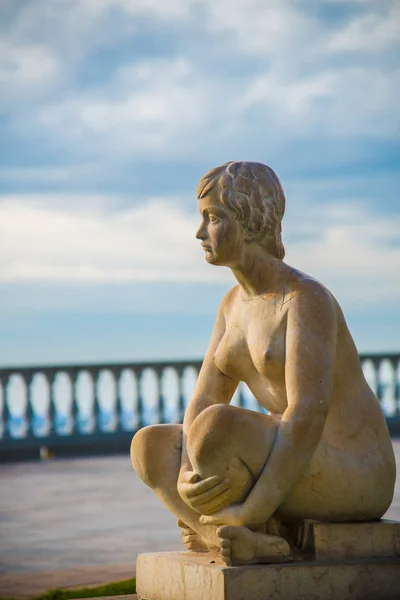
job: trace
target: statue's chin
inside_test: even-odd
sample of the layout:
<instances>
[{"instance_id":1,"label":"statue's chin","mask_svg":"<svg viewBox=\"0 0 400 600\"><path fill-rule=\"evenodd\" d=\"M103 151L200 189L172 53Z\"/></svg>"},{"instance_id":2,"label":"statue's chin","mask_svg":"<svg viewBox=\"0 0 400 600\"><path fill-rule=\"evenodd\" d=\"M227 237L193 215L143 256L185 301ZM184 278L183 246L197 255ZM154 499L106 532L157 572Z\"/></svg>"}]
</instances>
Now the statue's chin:
<instances>
[{"instance_id":1,"label":"statue's chin","mask_svg":"<svg viewBox=\"0 0 400 600\"><path fill-rule=\"evenodd\" d=\"M206 254L206 261L210 264L214 265L218 265L220 264L215 256L214 256L210 253L211 254Z\"/></svg>"},{"instance_id":2,"label":"statue's chin","mask_svg":"<svg viewBox=\"0 0 400 600\"><path fill-rule=\"evenodd\" d=\"M214 266L228 266L225 262L221 261L218 257L210 253L211 254L206 254L206 261L210 264Z\"/></svg>"}]
</instances>

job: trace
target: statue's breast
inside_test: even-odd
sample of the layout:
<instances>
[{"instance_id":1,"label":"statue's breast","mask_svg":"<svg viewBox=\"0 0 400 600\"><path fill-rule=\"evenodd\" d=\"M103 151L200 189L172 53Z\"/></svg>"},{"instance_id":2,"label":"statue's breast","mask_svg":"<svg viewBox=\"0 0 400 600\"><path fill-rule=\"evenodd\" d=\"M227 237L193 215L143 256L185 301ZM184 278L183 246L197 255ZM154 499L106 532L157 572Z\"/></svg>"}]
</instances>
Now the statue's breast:
<instances>
[{"instance_id":1,"label":"statue's breast","mask_svg":"<svg viewBox=\"0 0 400 600\"><path fill-rule=\"evenodd\" d=\"M285 324L274 319L266 320L256 318L243 321L237 319L233 322L228 321L225 333L219 344L214 356L214 362L221 371L232 378L248 382L260 375L273 380L284 379L285 347Z\"/></svg>"},{"instance_id":2,"label":"statue's breast","mask_svg":"<svg viewBox=\"0 0 400 600\"><path fill-rule=\"evenodd\" d=\"M249 328L247 337L250 354L255 374L245 382L261 405L271 412L281 415L287 406L287 401L285 385L285 328L283 323L273 319L267 323L253 323Z\"/></svg>"},{"instance_id":3,"label":"statue's breast","mask_svg":"<svg viewBox=\"0 0 400 600\"><path fill-rule=\"evenodd\" d=\"M280 320L272 319L268 321L254 321L249 324L247 335L247 342L251 358L255 368L260 374L273 379L279 379L284 378L285 352L285 320Z\"/></svg>"},{"instance_id":4,"label":"statue's breast","mask_svg":"<svg viewBox=\"0 0 400 600\"><path fill-rule=\"evenodd\" d=\"M218 346L214 355L214 362L218 369L231 378L245 381L248 375L254 368L244 332L239 325L232 326L228 326Z\"/></svg>"}]
</instances>

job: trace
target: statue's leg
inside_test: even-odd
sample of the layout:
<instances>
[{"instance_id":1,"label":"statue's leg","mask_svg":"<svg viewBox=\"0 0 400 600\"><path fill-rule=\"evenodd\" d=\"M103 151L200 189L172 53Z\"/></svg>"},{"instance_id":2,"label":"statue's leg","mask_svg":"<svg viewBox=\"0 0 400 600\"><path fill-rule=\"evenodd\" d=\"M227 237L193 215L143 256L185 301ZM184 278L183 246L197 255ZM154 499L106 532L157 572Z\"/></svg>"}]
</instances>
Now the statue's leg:
<instances>
[{"instance_id":1,"label":"statue's leg","mask_svg":"<svg viewBox=\"0 0 400 600\"><path fill-rule=\"evenodd\" d=\"M330 522L357 521L375 520L381 518L389 507L393 494L395 470L380 452L368 451L349 440L342 448L331 445L326 439L322 439L301 477L278 509L277 516L287 522L308 519Z\"/></svg>"},{"instance_id":2,"label":"statue's leg","mask_svg":"<svg viewBox=\"0 0 400 600\"><path fill-rule=\"evenodd\" d=\"M290 549L286 541L275 535L268 535L253 531L245 527L217 527L200 523L200 514L192 509L182 500L177 491L177 483L181 460L181 425L154 425L139 430L133 438L131 449L132 464L142 480L154 490L163 502L178 518L186 538L192 538L191 530L199 534L199 538L192 540L194 550L204 539L209 546L220 547L222 557L227 564L247 564L263 562L282 562L290 557ZM278 424L274 418L240 408L223 405L213 405L201 413L192 424L187 437L187 450L194 470L203 478L215 475L231 481L231 497L227 501L227 505L244 500L261 472L270 452Z\"/></svg>"},{"instance_id":3,"label":"statue's leg","mask_svg":"<svg viewBox=\"0 0 400 600\"><path fill-rule=\"evenodd\" d=\"M245 409L223 404L216 404L205 409L193 422L188 432L187 441L187 451L194 471L204 478L216 475L231 481L232 493L228 504L239 502L243 501L258 478L269 456L278 426L279 422L270 416Z\"/></svg>"},{"instance_id":4,"label":"statue's leg","mask_svg":"<svg viewBox=\"0 0 400 600\"><path fill-rule=\"evenodd\" d=\"M179 518L178 523L182 530L184 543L188 548L201 550L211 546L219 547L219 540L216 533L216 526L199 524L200 514L194 511L182 500L177 491L177 483L181 462L182 425L155 425L141 428L134 436L131 446L131 462L138 475L148 486L152 488L169 510ZM199 534L197 540L192 532Z\"/></svg>"},{"instance_id":5,"label":"statue's leg","mask_svg":"<svg viewBox=\"0 0 400 600\"><path fill-rule=\"evenodd\" d=\"M188 433L187 442L188 453L194 470L203 478L215 475L231 480L232 492L228 504L243 502L258 478L268 458L279 423L274 417L235 407L224 405L214 405L201 413L194 421ZM243 564L283 562L289 560L291 556L290 546L287 541L280 537L277 529L272 536L271 528L264 525L254 532L246 527L225 526L217 528L217 534L222 557L227 564Z\"/></svg>"},{"instance_id":6,"label":"statue's leg","mask_svg":"<svg viewBox=\"0 0 400 600\"><path fill-rule=\"evenodd\" d=\"M202 478L218 474L222 479L229 478L232 487L231 496L227 501L227 505L243 500L247 495L266 462L275 435L276 427L271 418L254 412L224 405L215 405L207 409L196 418L189 431L187 439L187 449L194 469ZM186 543L193 548L204 545L201 539L194 539L190 530L198 533L206 542L208 546L221 546L221 538L217 534L217 528L212 525L204 525L199 522L201 514L193 510L182 500L177 491L177 483L181 460L182 425L155 425L142 428L134 436L131 447L131 457L133 466L141 479L154 490L163 502L179 519Z\"/></svg>"}]
</instances>

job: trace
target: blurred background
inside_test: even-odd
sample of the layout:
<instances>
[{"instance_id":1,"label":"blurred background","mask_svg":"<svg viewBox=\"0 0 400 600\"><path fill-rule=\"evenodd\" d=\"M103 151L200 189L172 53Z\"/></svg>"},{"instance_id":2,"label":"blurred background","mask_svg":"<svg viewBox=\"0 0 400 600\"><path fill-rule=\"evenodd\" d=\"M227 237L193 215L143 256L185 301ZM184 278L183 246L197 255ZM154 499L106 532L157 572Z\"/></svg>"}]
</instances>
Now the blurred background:
<instances>
[{"instance_id":1,"label":"blurred background","mask_svg":"<svg viewBox=\"0 0 400 600\"><path fill-rule=\"evenodd\" d=\"M228 0L146 0L18 0L1 2L0 82L0 365L46 363L201 358L206 350L217 307L226 290L235 283L228 269L209 266L194 235L198 222L195 188L199 179L209 168L230 160L257 160L271 165L280 177L287 196L287 210L282 227L288 262L323 281L339 299L360 352L398 351L400 334L400 159L399 122L400 70L399 66L400 6L398 0L363 1Z\"/></svg>"},{"instance_id":2,"label":"blurred background","mask_svg":"<svg viewBox=\"0 0 400 600\"><path fill-rule=\"evenodd\" d=\"M337 296L363 359L363 367L384 408L390 426L400 431L400 107L400 2L396 0L71 0L0 0L0 425L2 457L34 448L34 457L52 458L52 443L71 453L87 453L86 441L108 450L125 448L124 457L39 462L2 466L3 493L0 502L0 575L12 573L0 590L17 598L35 587L32 578L22 583L22 575L36 574L37 592L61 583L62 577L37 583L38 571L100 564L103 581L113 577L104 565L128 563L115 577L131 573L135 553L147 550L181 548L175 520L132 473L126 449L134 429L149 422L180 420L209 340L217 308L225 292L235 283L228 269L209 266L194 235L199 221L195 191L198 180L211 168L229 160L254 160L268 163L280 177L288 200L283 232L287 262L321 280ZM100 580L85 570L64 575L65 585ZM254 400L243 387L234 402L255 408ZM399 491L390 517L400 518Z\"/></svg>"}]
</instances>

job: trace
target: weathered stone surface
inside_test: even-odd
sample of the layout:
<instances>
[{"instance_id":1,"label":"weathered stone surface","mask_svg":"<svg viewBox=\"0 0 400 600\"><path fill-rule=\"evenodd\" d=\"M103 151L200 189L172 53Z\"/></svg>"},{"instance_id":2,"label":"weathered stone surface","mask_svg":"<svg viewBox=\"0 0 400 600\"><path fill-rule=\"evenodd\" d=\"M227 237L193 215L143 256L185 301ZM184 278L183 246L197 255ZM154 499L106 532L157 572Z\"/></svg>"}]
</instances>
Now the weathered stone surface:
<instances>
[{"instance_id":1,"label":"weathered stone surface","mask_svg":"<svg viewBox=\"0 0 400 600\"><path fill-rule=\"evenodd\" d=\"M381 558L400 557L400 522L382 520L377 522L361 523L325 523L310 521L305 521L299 528L299 535L298 539L300 547L305 553L316 560L372 558L377 557Z\"/></svg>"},{"instance_id":2,"label":"weathered stone surface","mask_svg":"<svg viewBox=\"0 0 400 600\"><path fill-rule=\"evenodd\" d=\"M378 520L385 514L393 498L396 471L393 449L382 410L364 376L356 348L337 300L320 282L285 263L281 232L286 200L279 178L270 167L255 161L227 162L209 171L201 180L197 190L200 224L197 234L209 265L229 267L238 284L226 294L219 309L208 349L182 425L154 425L140 429L133 438L131 449L132 464L142 480L153 489L178 520L185 548L197 551L218 548L226 565L268 564L289 561L299 553L291 538L293 528L286 523L302 523L305 519L323 522L362 522ZM328 530L317 527L311 530L314 536L314 554L320 556L360 556L363 543L351 529L354 540L345 542ZM229 405L240 381L245 382L268 415ZM389 541L382 538L380 551L387 554ZM370 540L365 551L369 555L374 549Z\"/></svg>"},{"instance_id":3,"label":"weathered stone surface","mask_svg":"<svg viewBox=\"0 0 400 600\"><path fill-rule=\"evenodd\" d=\"M400 591L400 559L370 559L345 563L338 561L327 563L305 561L277 565L226 567L220 558L201 553L174 552L176 553L143 554L138 556L137 569L137 592L139 600L398 600Z\"/></svg>"}]
</instances>

